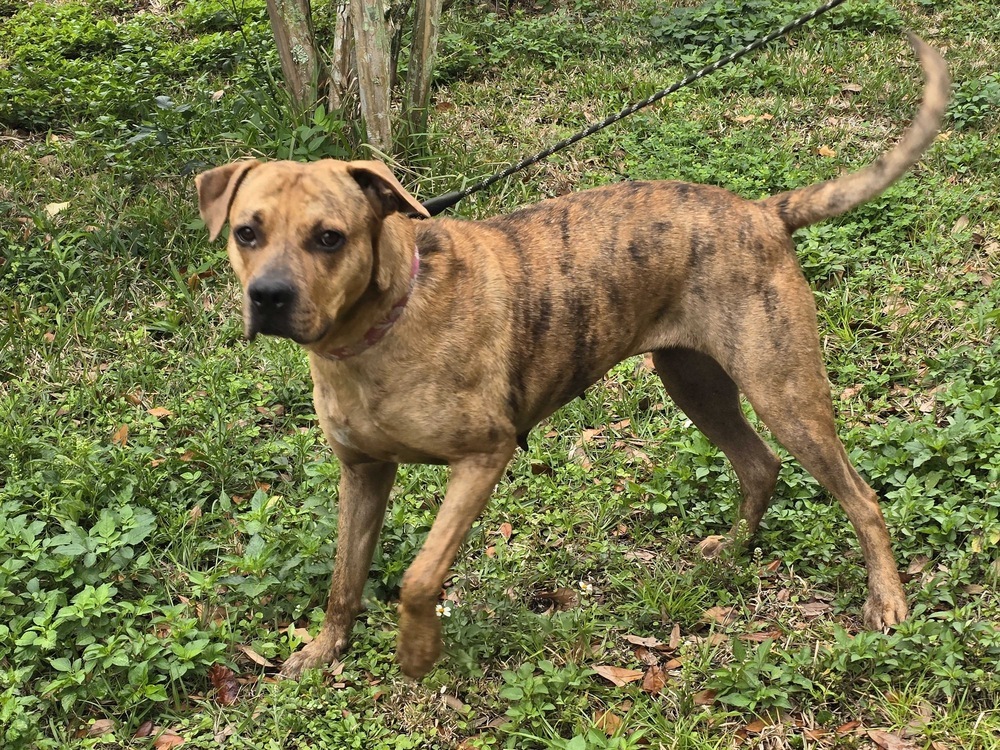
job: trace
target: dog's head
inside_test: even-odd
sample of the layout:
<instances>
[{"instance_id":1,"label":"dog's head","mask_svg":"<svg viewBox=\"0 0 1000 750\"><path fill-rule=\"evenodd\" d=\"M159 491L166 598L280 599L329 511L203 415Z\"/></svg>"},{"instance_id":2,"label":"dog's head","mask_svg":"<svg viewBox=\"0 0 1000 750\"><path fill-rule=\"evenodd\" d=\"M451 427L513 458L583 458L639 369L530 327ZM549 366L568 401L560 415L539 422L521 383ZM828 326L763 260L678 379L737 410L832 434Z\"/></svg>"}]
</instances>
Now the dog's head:
<instances>
[{"instance_id":1,"label":"dog's head","mask_svg":"<svg viewBox=\"0 0 1000 750\"><path fill-rule=\"evenodd\" d=\"M428 216L426 210L404 189L384 164L373 161L342 162L326 160L312 163L241 161L210 170L196 177L201 215L213 241L228 221L231 228L228 244L228 255L244 290L243 311L246 334L251 338L258 333L283 336L302 344L316 343L343 324L345 315L368 290L387 291L391 271L379 256L385 218L397 212Z\"/></svg>"}]
</instances>

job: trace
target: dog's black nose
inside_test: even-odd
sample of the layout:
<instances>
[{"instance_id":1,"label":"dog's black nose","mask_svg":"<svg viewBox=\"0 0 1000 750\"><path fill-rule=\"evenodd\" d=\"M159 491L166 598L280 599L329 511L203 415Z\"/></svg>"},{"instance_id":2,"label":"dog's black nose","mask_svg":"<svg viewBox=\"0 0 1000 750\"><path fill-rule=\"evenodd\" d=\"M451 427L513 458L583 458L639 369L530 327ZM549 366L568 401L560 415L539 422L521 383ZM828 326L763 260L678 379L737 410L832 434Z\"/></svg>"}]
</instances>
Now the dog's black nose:
<instances>
[{"instance_id":1,"label":"dog's black nose","mask_svg":"<svg viewBox=\"0 0 1000 750\"><path fill-rule=\"evenodd\" d=\"M265 278L256 280L249 286L247 293L256 313L266 316L274 314L287 314L296 300L296 289L290 282L281 278Z\"/></svg>"}]
</instances>

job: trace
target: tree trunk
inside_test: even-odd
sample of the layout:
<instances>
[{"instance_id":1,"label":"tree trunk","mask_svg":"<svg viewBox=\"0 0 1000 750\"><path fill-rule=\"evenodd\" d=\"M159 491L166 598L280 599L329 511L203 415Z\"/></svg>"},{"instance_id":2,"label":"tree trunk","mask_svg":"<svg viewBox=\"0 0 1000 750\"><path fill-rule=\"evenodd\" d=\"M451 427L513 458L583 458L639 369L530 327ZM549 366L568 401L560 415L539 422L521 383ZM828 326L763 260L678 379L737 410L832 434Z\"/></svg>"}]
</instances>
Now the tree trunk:
<instances>
[{"instance_id":1,"label":"tree trunk","mask_svg":"<svg viewBox=\"0 0 1000 750\"><path fill-rule=\"evenodd\" d=\"M443 0L417 0L415 12L411 51L407 73L406 99L404 109L407 125L407 133L410 137L426 132L431 80Z\"/></svg>"},{"instance_id":2,"label":"tree trunk","mask_svg":"<svg viewBox=\"0 0 1000 750\"><path fill-rule=\"evenodd\" d=\"M354 44L354 35L348 1L338 7L335 33L330 60L330 84L328 94L328 100L332 109L342 110L347 117L357 104L352 99L356 82L356 73L357 65Z\"/></svg>"},{"instance_id":3,"label":"tree trunk","mask_svg":"<svg viewBox=\"0 0 1000 750\"><path fill-rule=\"evenodd\" d=\"M361 108L369 143L383 153L392 153L392 137L390 111L390 74L389 70L390 40L385 19L384 3L380 0L350 0L351 19L354 29L354 36L357 61L357 71Z\"/></svg>"},{"instance_id":4,"label":"tree trunk","mask_svg":"<svg viewBox=\"0 0 1000 750\"><path fill-rule=\"evenodd\" d=\"M316 104L319 87L325 83L326 76L322 71L323 66L317 50L311 22L310 0L267 0L267 8L287 87L294 106L300 111L308 111Z\"/></svg>"}]
</instances>

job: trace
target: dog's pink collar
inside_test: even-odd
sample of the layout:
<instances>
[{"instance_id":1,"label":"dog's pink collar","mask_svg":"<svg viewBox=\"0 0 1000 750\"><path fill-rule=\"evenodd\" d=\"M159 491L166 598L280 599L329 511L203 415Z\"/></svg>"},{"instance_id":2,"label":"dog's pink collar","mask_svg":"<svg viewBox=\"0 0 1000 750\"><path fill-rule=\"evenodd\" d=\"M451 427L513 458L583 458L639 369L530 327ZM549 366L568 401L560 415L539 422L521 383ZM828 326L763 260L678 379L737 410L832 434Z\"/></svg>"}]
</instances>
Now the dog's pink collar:
<instances>
[{"instance_id":1,"label":"dog's pink collar","mask_svg":"<svg viewBox=\"0 0 1000 750\"><path fill-rule=\"evenodd\" d=\"M352 345L338 348L327 352L323 352L319 355L331 361L340 361L358 355L380 341L399 318L408 302L413 290L420 266L420 258L418 249L415 245L411 269L411 274L407 291L392 307L386 317L369 329L358 342Z\"/></svg>"}]
</instances>

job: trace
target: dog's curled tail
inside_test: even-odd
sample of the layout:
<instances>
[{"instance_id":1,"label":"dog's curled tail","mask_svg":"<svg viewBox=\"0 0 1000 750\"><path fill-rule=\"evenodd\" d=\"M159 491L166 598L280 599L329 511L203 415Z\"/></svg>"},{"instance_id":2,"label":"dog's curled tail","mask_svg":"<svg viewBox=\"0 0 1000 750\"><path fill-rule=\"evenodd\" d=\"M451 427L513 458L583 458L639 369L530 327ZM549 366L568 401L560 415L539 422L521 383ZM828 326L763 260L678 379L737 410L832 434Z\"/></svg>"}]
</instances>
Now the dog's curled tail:
<instances>
[{"instance_id":1,"label":"dog's curled tail","mask_svg":"<svg viewBox=\"0 0 1000 750\"><path fill-rule=\"evenodd\" d=\"M841 214L877 196L899 178L916 162L935 139L949 99L950 83L946 63L937 51L914 34L908 32L907 36L918 57L925 76L925 86L921 105L913 121L896 146L866 168L836 179L781 193L763 200L763 204L772 208L790 231L798 229Z\"/></svg>"}]
</instances>

